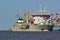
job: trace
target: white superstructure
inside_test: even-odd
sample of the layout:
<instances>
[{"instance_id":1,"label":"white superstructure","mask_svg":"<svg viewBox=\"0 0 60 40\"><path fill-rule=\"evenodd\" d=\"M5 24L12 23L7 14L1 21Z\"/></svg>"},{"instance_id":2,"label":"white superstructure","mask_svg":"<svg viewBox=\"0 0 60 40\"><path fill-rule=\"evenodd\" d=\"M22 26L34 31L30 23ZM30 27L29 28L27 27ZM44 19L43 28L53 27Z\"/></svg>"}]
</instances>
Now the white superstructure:
<instances>
[{"instance_id":1,"label":"white superstructure","mask_svg":"<svg viewBox=\"0 0 60 40\"><path fill-rule=\"evenodd\" d=\"M48 25L49 24L50 14L34 14L33 13L32 18L34 21L33 20L34 23L33 24L45 25L46 23Z\"/></svg>"},{"instance_id":2,"label":"white superstructure","mask_svg":"<svg viewBox=\"0 0 60 40\"><path fill-rule=\"evenodd\" d=\"M34 24L43 24L44 21L45 23L44 17L36 16L38 17L33 17L34 20Z\"/></svg>"}]
</instances>

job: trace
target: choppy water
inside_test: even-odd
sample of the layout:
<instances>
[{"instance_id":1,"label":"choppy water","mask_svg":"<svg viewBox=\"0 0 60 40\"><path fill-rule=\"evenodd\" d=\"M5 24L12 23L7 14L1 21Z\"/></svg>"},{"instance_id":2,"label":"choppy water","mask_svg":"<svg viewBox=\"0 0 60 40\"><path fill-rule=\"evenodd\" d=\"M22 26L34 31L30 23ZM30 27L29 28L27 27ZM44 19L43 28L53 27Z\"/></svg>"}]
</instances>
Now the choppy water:
<instances>
[{"instance_id":1,"label":"choppy water","mask_svg":"<svg viewBox=\"0 0 60 40\"><path fill-rule=\"evenodd\" d=\"M17 32L5 31L0 31L0 40L60 40L60 32L58 31L54 32L56 31L52 32Z\"/></svg>"}]
</instances>

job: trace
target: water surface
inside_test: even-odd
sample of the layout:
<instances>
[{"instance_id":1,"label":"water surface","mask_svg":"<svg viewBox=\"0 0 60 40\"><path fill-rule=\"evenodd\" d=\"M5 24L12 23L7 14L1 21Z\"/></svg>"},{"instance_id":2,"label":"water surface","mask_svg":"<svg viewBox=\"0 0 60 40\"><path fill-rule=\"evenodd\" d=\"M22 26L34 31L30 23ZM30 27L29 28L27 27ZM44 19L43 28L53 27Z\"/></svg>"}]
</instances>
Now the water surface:
<instances>
[{"instance_id":1,"label":"water surface","mask_svg":"<svg viewBox=\"0 0 60 40\"><path fill-rule=\"evenodd\" d=\"M0 31L0 40L60 40L60 31L57 31L55 32L56 31L52 32L54 31L48 32L17 32L5 31Z\"/></svg>"}]
</instances>

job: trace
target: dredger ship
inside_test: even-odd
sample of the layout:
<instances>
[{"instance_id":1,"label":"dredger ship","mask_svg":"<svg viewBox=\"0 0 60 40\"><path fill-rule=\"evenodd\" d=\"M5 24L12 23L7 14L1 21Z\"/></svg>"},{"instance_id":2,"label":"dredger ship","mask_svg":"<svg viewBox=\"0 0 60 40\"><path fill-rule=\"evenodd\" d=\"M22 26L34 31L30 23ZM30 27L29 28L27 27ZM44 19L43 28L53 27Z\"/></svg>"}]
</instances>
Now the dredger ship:
<instances>
[{"instance_id":1,"label":"dredger ship","mask_svg":"<svg viewBox=\"0 0 60 40\"><path fill-rule=\"evenodd\" d=\"M51 18L51 13L47 13L43 4L41 2L40 6L41 4L40 11L39 9L37 14L32 14L32 17L29 21L29 12L27 11L25 11L25 19L21 18L18 13L17 11L16 13L18 17L18 20L13 24L10 30L13 31L52 31L53 27L54 27L53 22L53 20Z\"/></svg>"}]
</instances>

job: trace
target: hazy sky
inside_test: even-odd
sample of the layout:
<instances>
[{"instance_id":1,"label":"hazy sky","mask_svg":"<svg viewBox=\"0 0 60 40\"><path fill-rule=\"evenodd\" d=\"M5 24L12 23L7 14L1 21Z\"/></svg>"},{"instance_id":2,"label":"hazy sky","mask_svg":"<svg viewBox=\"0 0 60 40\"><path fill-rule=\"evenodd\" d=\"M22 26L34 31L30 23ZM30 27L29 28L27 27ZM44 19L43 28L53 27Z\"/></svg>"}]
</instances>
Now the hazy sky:
<instances>
[{"instance_id":1,"label":"hazy sky","mask_svg":"<svg viewBox=\"0 0 60 40\"><path fill-rule=\"evenodd\" d=\"M45 7L47 8L45 9L52 13L60 13L60 0L5 0L0 0L0 30L8 30L6 29L11 28L9 27L13 25L11 24L15 24L13 23L17 21L16 13L16 9L17 11L18 9L21 16L22 17L24 17L24 14L22 10L26 10L29 11L30 16L32 13L37 13L38 8L39 10L39 6L41 2L42 1L43 1Z\"/></svg>"}]
</instances>

